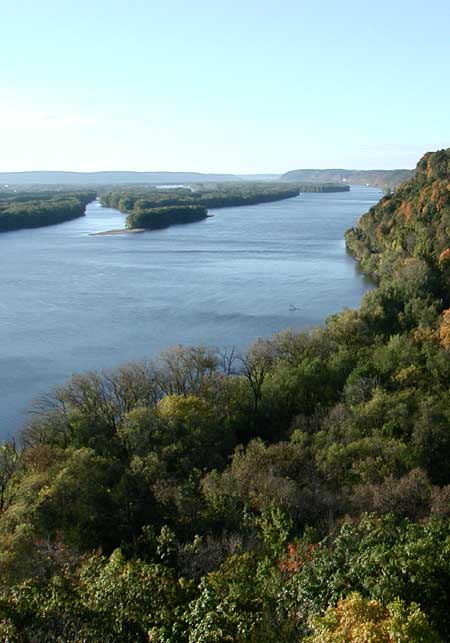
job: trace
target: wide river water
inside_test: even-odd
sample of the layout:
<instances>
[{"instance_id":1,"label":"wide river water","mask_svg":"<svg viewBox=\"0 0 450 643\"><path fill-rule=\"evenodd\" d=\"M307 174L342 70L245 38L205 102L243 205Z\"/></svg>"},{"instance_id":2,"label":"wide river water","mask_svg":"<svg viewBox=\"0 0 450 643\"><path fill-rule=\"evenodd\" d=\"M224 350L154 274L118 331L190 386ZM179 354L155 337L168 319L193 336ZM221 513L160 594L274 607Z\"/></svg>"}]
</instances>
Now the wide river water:
<instances>
[{"instance_id":1,"label":"wide river water","mask_svg":"<svg viewBox=\"0 0 450 643\"><path fill-rule=\"evenodd\" d=\"M303 328L322 323L329 314L358 304L370 284L360 273L356 264L345 252L343 233L382 196L380 190L353 186L350 192L323 194L303 194L296 198L263 205L212 210L214 216L203 221L135 235L89 236L94 232L123 227L124 216L95 202L88 206L86 216L57 226L0 234L0 438L13 434L22 423L33 399L65 381L73 372L107 368L132 360L154 356L160 351L177 343L245 347L258 337L265 337L286 327Z\"/></svg>"}]
</instances>

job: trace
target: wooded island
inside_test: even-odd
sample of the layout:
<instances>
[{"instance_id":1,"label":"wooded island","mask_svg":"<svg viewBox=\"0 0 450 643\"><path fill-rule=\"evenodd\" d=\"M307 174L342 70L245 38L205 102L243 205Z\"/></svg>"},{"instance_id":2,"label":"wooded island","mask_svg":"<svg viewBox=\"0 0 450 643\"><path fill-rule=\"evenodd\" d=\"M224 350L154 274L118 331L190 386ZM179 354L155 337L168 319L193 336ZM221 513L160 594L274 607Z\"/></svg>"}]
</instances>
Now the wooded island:
<instances>
[{"instance_id":1,"label":"wooded island","mask_svg":"<svg viewBox=\"0 0 450 643\"><path fill-rule=\"evenodd\" d=\"M4 232L27 228L33 228L61 223L84 215L87 204L96 198L96 191L76 191L74 192L57 192L17 193L0 192L0 232Z\"/></svg>"}]
</instances>

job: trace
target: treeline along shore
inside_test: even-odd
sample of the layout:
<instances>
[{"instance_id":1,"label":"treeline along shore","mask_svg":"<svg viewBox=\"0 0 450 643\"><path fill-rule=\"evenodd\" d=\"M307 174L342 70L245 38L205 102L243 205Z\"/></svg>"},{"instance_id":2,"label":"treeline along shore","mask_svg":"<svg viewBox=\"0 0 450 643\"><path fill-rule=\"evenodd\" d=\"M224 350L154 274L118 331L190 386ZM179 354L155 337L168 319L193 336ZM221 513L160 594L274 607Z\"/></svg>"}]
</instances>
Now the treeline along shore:
<instances>
[{"instance_id":1,"label":"treeline along shore","mask_svg":"<svg viewBox=\"0 0 450 643\"><path fill-rule=\"evenodd\" d=\"M94 191L75 191L71 192L64 192L10 193L6 192L0 193L0 232L4 232L27 228L33 228L52 225L71 220L84 215L87 204L95 199L98 194Z\"/></svg>"},{"instance_id":2,"label":"treeline along shore","mask_svg":"<svg viewBox=\"0 0 450 643\"><path fill-rule=\"evenodd\" d=\"M347 191L351 188L347 185L311 183L288 185L277 182L271 183L239 183L216 184L212 188L210 184L195 184L190 187L184 187L164 189L153 188L143 189L139 187L100 192L100 200L103 206L117 209L124 213L136 210L172 206L203 206L210 209L215 208L235 207L258 204L282 200L297 196L302 192L336 192Z\"/></svg>"},{"instance_id":3,"label":"treeline along shore","mask_svg":"<svg viewBox=\"0 0 450 643\"><path fill-rule=\"evenodd\" d=\"M144 190L140 188L101 192L100 199L102 205L116 209L127 215L126 226L130 229L155 229L175 224L188 223L206 218L208 209L246 206L278 201L298 196L302 192L321 192L348 191L350 187L331 184L305 184L286 187L287 186L279 183L226 183L213 186L209 184L195 185L191 187L165 188L167 189L149 188Z\"/></svg>"},{"instance_id":4,"label":"treeline along shore","mask_svg":"<svg viewBox=\"0 0 450 643\"><path fill-rule=\"evenodd\" d=\"M0 640L18 643L149 643L449 643L450 632L450 149L423 156L414 177L364 215L347 236L347 243L365 271L377 277L377 287L365 294L358 310L341 310L316 329L284 332L257 342L245 353L202 347L174 347L150 362L131 363L113 371L79 374L41 400L19 438L0 445Z\"/></svg>"}]
</instances>

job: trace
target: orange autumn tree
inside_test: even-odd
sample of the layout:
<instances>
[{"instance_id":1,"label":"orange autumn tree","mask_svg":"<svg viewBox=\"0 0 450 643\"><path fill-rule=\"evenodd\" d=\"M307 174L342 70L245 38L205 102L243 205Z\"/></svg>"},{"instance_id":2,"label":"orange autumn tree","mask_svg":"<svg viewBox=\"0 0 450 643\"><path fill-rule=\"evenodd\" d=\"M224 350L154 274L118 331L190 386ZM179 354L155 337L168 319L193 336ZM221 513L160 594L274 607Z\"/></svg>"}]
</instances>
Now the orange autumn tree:
<instances>
[{"instance_id":1,"label":"orange autumn tree","mask_svg":"<svg viewBox=\"0 0 450 643\"><path fill-rule=\"evenodd\" d=\"M449 262L450 262L450 248L446 248L439 256L439 264L445 264Z\"/></svg>"},{"instance_id":2,"label":"orange autumn tree","mask_svg":"<svg viewBox=\"0 0 450 643\"><path fill-rule=\"evenodd\" d=\"M446 349L450 351L450 309L446 309L448 310L443 311L440 325L439 330L439 336L441 345Z\"/></svg>"}]
</instances>

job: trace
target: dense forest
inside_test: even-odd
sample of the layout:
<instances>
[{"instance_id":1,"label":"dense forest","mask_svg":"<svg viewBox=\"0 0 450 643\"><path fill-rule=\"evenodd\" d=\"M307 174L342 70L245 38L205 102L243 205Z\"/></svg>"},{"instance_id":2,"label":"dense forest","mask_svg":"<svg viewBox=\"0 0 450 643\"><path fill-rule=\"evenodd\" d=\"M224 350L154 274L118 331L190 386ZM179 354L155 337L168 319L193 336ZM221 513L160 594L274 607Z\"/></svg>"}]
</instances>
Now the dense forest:
<instances>
[{"instance_id":1,"label":"dense forest","mask_svg":"<svg viewBox=\"0 0 450 643\"><path fill-rule=\"evenodd\" d=\"M143 189L138 187L112 191L100 191L100 199L103 206L119 209L123 213L154 208L177 206L201 206L207 208L219 208L252 205L283 200L297 196L302 192L332 192L349 190L348 186L329 184L296 184L289 186L278 182L242 182L240 183L227 183L210 185L204 184L194 184L190 187L168 188L164 189L152 188Z\"/></svg>"},{"instance_id":2,"label":"dense forest","mask_svg":"<svg viewBox=\"0 0 450 643\"><path fill-rule=\"evenodd\" d=\"M84 215L87 204L96 198L96 192L91 191L57 192L34 192L15 193L11 192L0 192L0 233L25 228L32 228L51 225L71 220Z\"/></svg>"},{"instance_id":3,"label":"dense forest","mask_svg":"<svg viewBox=\"0 0 450 643\"><path fill-rule=\"evenodd\" d=\"M293 170L282 175L281 179L285 181L292 181L296 182L303 181L327 181L359 185L368 185L386 190L395 188L401 183L412 178L414 171L405 169L393 170L357 170L335 169L302 169L300 170Z\"/></svg>"},{"instance_id":4,"label":"dense forest","mask_svg":"<svg viewBox=\"0 0 450 643\"><path fill-rule=\"evenodd\" d=\"M19 440L5 442L0 449L0 640L16 643L227 643L444 643L450 640L450 227L450 149L426 155L418 164L416 176L374 207L347 236L348 245L366 271L377 278L377 287L365 295L359 309L336 313L321 327L301 332L287 331L257 342L245 353L201 347L174 347L154 361L129 364L111 372L92 372L77 376L39 401Z\"/></svg>"}]
</instances>

